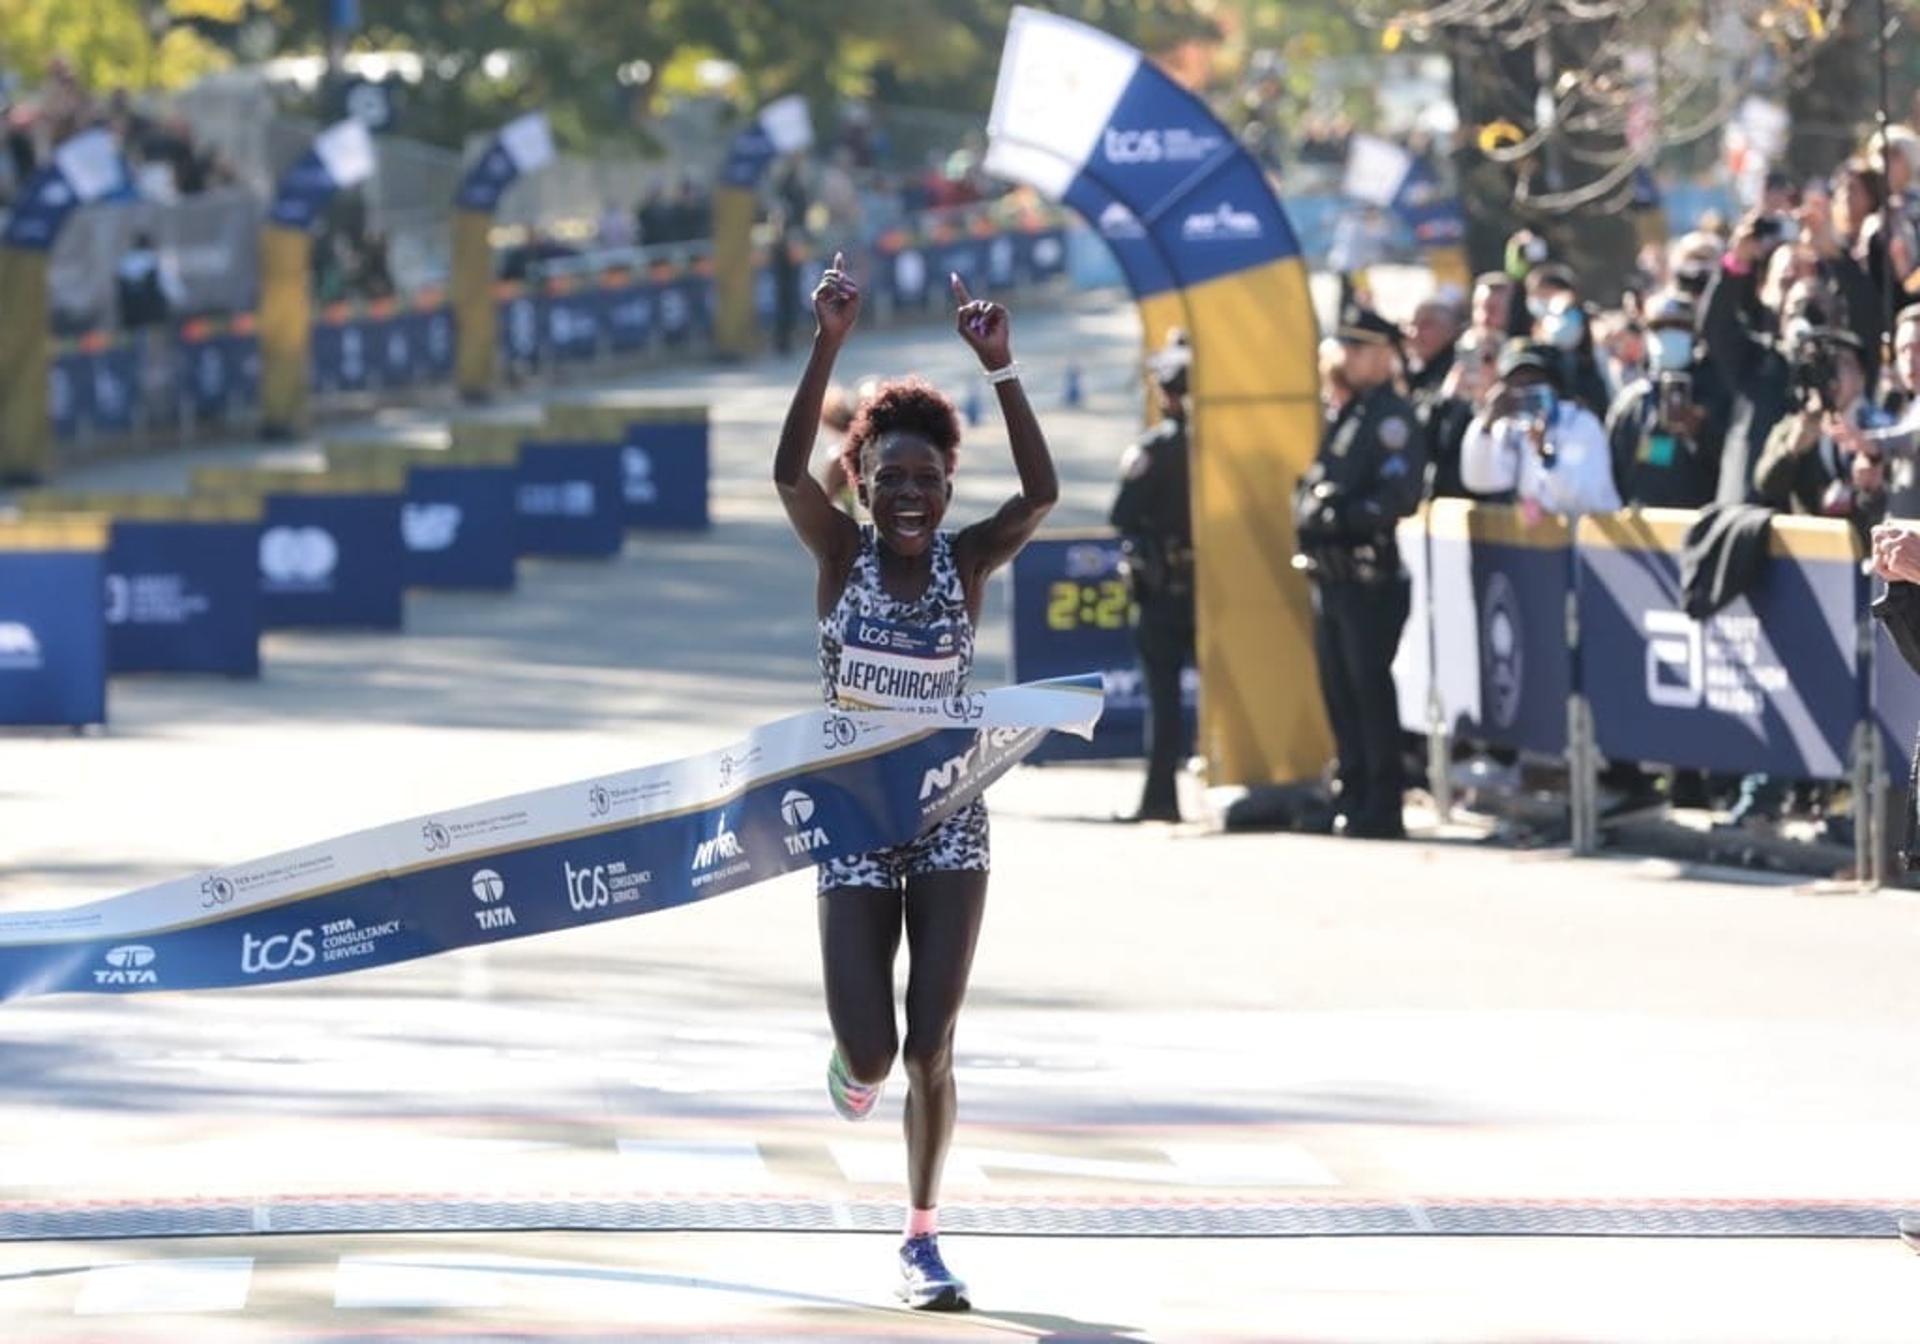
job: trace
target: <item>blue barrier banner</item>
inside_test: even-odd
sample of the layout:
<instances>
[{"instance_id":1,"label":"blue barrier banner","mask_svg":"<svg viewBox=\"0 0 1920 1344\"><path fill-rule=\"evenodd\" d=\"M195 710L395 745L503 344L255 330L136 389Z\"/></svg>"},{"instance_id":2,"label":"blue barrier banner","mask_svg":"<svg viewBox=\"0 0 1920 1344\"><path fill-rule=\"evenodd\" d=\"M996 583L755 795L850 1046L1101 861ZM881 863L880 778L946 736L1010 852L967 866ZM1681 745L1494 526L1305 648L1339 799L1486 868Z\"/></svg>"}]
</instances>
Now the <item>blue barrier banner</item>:
<instances>
[{"instance_id":1,"label":"blue barrier banner","mask_svg":"<svg viewBox=\"0 0 1920 1344\"><path fill-rule=\"evenodd\" d=\"M399 630L403 623L403 590L407 564L402 542L400 494L268 494L258 553L262 625L268 629L341 626Z\"/></svg>"},{"instance_id":2,"label":"blue barrier banner","mask_svg":"<svg viewBox=\"0 0 1920 1344\"><path fill-rule=\"evenodd\" d=\"M563 362L589 362L598 355L601 343L601 318L604 307L596 290L584 290L570 293L549 295L542 301L546 329L546 346L556 360Z\"/></svg>"},{"instance_id":3,"label":"blue barrier banner","mask_svg":"<svg viewBox=\"0 0 1920 1344\"><path fill-rule=\"evenodd\" d=\"M635 423L627 425L620 449L621 492L625 526L634 528L703 529L710 525L708 502L710 467L709 426L704 421L685 423Z\"/></svg>"},{"instance_id":4,"label":"blue barrier banner","mask_svg":"<svg viewBox=\"0 0 1920 1344\"><path fill-rule=\"evenodd\" d=\"M1435 674L1442 715L1452 734L1480 742L1549 755L1563 754L1567 745L1567 703L1573 689L1574 658L1567 639L1567 608L1573 580L1572 533L1565 521L1546 517L1530 525L1516 509L1442 499L1429 507L1431 630Z\"/></svg>"},{"instance_id":5,"label":"blue barrier banner","mask_svg":"<svg viewBox=\"0 0 1920 1344\"><path fill-rule=\"evenodd\" d=\"M400 314L368 323L368 335L377 369L377 381L382 388L406 388L421 380L424 352L421 346L425 330L413 314Z\"/></svg>"},{"instance_id":6,"label":"blue barrier banner","mask_svg":"<svg viewBox=\"0 0 1920 1344\"><path fill-rule=\"evenodd\" d=\"M106 722L107 632L100 596L105 575L105 557L100 549L12 549L8 536L0 533L0 725L82 725ZM29 523L8 530L14 532L34 526Z\"/></svg>"},{"instance_id":7,"label":"blue barrier banner","mask_svg":"<svg viewBox=\"0 0 1920 1344\"><path fill-rule=\"evenodd\" d=\"M497 327L502 357L512 364L539 365L542 355L543 325L539 302L533 295L523 293L502 301L499 308Z\"/></svg>"},{"instance_id":8,"label":"blue barrier banner","mask_svg":"<svg viewBox=\"0 0 1920 1344\"><path fill-rule=\"evenodd\" d=\"M878 263L886 270L886 282L890 287L895 307L902 309L917 309L926 306L932 286L927 252L921 247L910 244L893 251L877 254Z\"/></svg>"},{"instance_id":9,"label":"blue barrier banner","mask_svg":"<svg viewBox=\"0 0 1920 1344\"><path fill-rule=\"evenodd\" d=\"M85 419L90 389L89 355L77 352L58 355L50 362L48 407L52 433L56 440L68 442L76 438Z\"/></svg>"},{"instance_id":10,"label":"blue barrier banner","mask_svg":"<svg viewBox=\"0 0 1920 1344\"><path fill-rule=\"evenodd\" d=\"M1836 520L1777 517L1773 524L1770 560L1756 588L1701 624L1685 615L1678 577L1678 549L1691 513L1648 509L1638 514L1582 519L1576 548L1580 629L1579 681L1591 704L1599 749L1606 757L1722 771L1763 771L1793 778L1845 778L1852 732L1866 711L1855 653L1862 583L1846 525Z\"/></svg>"},{"instance_id":11,"label":"blue barrier banner","mask_svg":"<svg viewBox=\"0 0 1920 1344\"><path fill-rule=\"evenodd\" d=\"M580 441L523 443L516 479L516 536L520 555L605 557L620 554L624 539L623 487L620 444Z\"/></svg>"},{"instance_id":12,"label":"blue barrier banner","mask_svg":"<svg viewBox=\"0 0 1920 1344\"><path fill-rule=\"evenodd\" d=\"M711 326L709 307L711 286L709 282L699 277L669 281L661 284L656 289L656 311L659 329L668 346L681 346Z\"/></svg>"},{"instance_id":13,"label":"blue barrier banner","mask_svg":"<svg viewBox=\"0 0 1920 1344\"><path fill-rule=\"evenodd\" d=\"M110 672L198 672L244 677L258 676L262 594L256 574L263 528L258 522L118 519L113 523L105 579L108 662Z\"/></svg>"},{"instance_id":14,"label":"blue barrier banner","mask_svg":"<svg viewBox=\"0 0 1920 1344\"><path fill-rule=\"evenodd\" d=\"M724 751L424 816L76 907L0 914L0 1000L62 992L111 993L246 986L309 979L685 905L816 864L904 842L966 806L1034 749L1049 731L1089 733L1101 711L1091 680L1011 688L963 696L926 714L810 712L769 724Z\"/></svg>"},{"instance_id":15,"label":"blue barrier banner","mask_svg":"<svg viewBox=\"0 0 1920 1344\"><path fill-rule=\"evenodd\" d=\"M448 381L452 377L455 363L455 338L453 314L447 307L442 307L414 315L409 320L416 332L417 368L419 375L426 380L437 383Z\"/></svg>"},{"instance_id":16,"label":"blue barrier banner","mask_svg":"<svg viewBox=\"0 0 1920 1344\"><path fill-rule=\"evenodd\" d=\"M314 390L321 393L355 392L364 391L370 386L373 352L370 348L369 337L372 324L362 319L348 319L343 321L324 321L313 324L311 343L311 377Z\"/></svg>"},{"instance_id":17,"label":"blue barrier banner","mask_svg":"<svg viewBox=\"0 0 1920 1344\"><path fill-rule=\"evenodd\" d=\"M1013 563L1013 676L1022 681L1096 673L1100 678L1106 706L1098 730L1087 740L1050 740L1035 753L1034 762L1094 759L1138 759L1144 756L1144 729L1147 703L1132 630L1130 598L1122 572L1120 539L1106 533L1069 537L1041 537L1027 545ZM1183 700L1191 730L1197 711L1197 677L1189 667L1183 675Z\"/></svg>"},{"instance_id":18,"label":"blue barrier banner","mask_svg":"<svg viewBox=\"0 0 1920 1344\"><path fill-rule=\"evenodd\" d=\"M406 581L409 586L510 590L516 582L518 473L513 465L474 465L410 467L400 523L406 551Z\"/></svg>"},{"instance_id":19,"label":"blue barrier banner","mask_svg":"<svg viewBox=\"0 0 1920 1344\"><path fill-rule=\"evenodd\" d=\"M655 296L652 286L644 283L603 290L600 295L601 321L609 350L622 354L633 353L645 350L653 338L655 323Z\"/></svg>"}]
</instances>

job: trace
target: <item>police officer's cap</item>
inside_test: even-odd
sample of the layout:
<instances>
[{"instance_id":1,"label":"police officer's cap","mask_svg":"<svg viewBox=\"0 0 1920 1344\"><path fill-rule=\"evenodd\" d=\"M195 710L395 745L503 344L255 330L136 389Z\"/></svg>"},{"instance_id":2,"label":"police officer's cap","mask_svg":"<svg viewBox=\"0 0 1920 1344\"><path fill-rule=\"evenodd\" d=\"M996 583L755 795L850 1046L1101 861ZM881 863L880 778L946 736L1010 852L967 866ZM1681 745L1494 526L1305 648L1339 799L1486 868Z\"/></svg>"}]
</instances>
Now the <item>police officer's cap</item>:
<instances>
[{"instance_id":1,"label":"police officer's cap","mask_svg":"<svg viewBox=\"0 0 1920 1344\"><path fill-rule=\"evenodd\" d=\"M1347 310L1336 333L1338 341L1347 344L1380 345L1398 350L1401 337L1399 328L1372 310L1355 307Z\"/></svg>"},{"instance_id":2,"label":"police officer's cap","mask_svg":"<svg viewBox=\"0 0 1920 1344\"><path fill-rule=\"evenodd\" d=\"M1163 386L1176 382L1189 370L1193 356L1190 339L1185 329L1176 326L1170 329L1162 348L1147 358L1147 366L1154 379Z\"/></svg>"},{"instance_id":3,"label":"police officer's cap","mask_svg":"<svg viewBox=\"0 0 1920 1344\"><path fill-rule=\"evenodd\" d=\"M1497 367L1499 376L1504 379L1524 370L1531 370L1541 374L1557 387L1560 382L1560 352L1553 346L1542 343L1515 340L1502 351Z\"/></svg>"},{"instance_id":4,"label":"police officer's cap","mask_svg":"<svg viewBox=\"0 0 1920 1344\"><path fill-rule=\"evenodd\" d=\"M1649 301L1645 314L1645 324L1650 330L1665 327L1693 329L1696 324L1696 307L1691 297L1680 291L1669 290L1662 292Z\"/></svg>"}]
</instances>

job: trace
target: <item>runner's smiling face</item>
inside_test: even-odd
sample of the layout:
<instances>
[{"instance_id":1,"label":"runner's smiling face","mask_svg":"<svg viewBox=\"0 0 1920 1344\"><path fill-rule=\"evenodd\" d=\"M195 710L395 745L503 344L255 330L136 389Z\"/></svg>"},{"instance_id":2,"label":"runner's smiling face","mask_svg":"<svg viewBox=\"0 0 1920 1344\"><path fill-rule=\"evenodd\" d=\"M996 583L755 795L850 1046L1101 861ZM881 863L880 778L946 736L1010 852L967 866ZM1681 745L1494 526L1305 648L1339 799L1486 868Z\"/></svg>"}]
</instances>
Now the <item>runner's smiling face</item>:
<instances>
[{"instance_id":1,"label":"runner's smiling face","mask_svg":"<svg viewBox=\"0 0 1920 1344\"><path fill-rule=\"evenodd\" d=\"M861 492L880 536L896 554L915 557L928 551L951 497L951 482L944 457L935 445L919 435L898 431L884 435L867 453Z\"/></svg>"}]
</instances>

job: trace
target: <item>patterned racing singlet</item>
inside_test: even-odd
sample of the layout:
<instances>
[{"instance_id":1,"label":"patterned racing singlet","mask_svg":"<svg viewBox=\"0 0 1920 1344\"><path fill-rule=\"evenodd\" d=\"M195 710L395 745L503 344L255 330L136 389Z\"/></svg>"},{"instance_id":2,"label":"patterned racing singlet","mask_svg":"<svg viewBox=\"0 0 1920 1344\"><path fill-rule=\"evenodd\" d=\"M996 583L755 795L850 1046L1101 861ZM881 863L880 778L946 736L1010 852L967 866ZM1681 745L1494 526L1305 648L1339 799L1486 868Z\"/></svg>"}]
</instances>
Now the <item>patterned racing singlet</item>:
<instances>
[{"instance_id":1,"label":"patterned racing singlet","mask_svg":"<svg viewBox=\"0 0 1920 1344\"><path fill-rule=\"evenodd\" d=\"M973 665L975 633L962 580L954 560L952 533L937 531L933 540L931 574L924 594L909 603L886 593L880 571L876 530L869 524L860 527L860 548L840 599L819 625L822 687L828 706L844 709L902 709L943 702L965 694ZM989 870L989 823L984 801L979 799L906 844L819 865L819 889L850 888L900 889L908 878L932 872Z\"/></svg>"},{"instance_id":2,"label":"patterned racing singlet","mask_svg":"<svg viewBox=\"0 0 1920 1344\"><path fill-rule=\"evenodd\" d=\"M953 557L952 533L936 532L932 548L932 573L923 595L909 603L887 594L880 574L877 535L871 524L860 526L860 549L838 603L820 623L820 662L825 699L830 706L846 709L912 708L947 701L965 693L972 668L975 634L963 584Z\"/></svg>"}]
</instances>

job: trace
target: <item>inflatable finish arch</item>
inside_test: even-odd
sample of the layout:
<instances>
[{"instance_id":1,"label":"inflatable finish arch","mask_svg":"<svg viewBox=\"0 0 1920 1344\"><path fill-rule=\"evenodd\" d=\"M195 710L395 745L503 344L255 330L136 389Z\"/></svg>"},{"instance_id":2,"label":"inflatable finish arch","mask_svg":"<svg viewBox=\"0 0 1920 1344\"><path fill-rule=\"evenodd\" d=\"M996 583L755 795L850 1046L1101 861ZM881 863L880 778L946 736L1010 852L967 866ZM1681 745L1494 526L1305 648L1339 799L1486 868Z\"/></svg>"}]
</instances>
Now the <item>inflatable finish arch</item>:
<instances>
[{"instance_id":1,"label":"inflatable finish arch","mask_svg":"<svg viewBox=\"0 0 1920 1344\"><path fill-rule=\"evenodd\" d=\"M1201 740L1211 784L1252 786L1308 780L1322 772L1331 750L1312 650L1310 592L1293 568L1292 492L1316 451L1320 430L1316 324L1306 269L1293 229L1262 170L1204 105L1134 49L1098 30L1039 11L1019 7L1012 15L990 122L989 170L1070 205L1097 227L1112 247L1139 305L1145 343L1154 349L1173 326L1185 326L1191 338L1193 509L1197 559Z\"/></svg>"}]
</instances>

